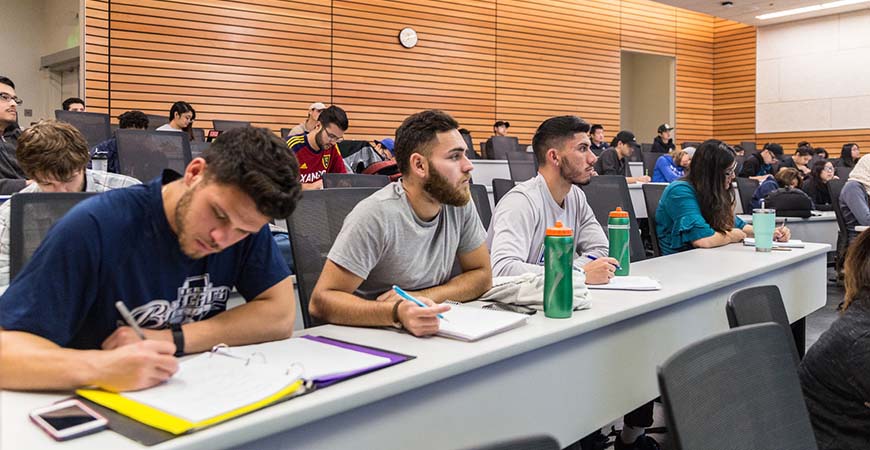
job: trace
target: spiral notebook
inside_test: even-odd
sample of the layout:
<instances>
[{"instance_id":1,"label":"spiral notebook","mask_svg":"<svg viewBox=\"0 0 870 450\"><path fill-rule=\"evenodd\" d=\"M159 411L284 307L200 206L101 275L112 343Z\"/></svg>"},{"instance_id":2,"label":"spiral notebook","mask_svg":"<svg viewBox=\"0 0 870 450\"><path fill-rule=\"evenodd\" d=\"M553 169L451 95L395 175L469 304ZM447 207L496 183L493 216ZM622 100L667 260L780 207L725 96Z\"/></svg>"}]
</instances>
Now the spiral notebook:
<instances>
[{"instance_id":1,"label":"spiral notebook","mask_svg":"<svg viewBox=\"0 0 870 450\"><path fill-rule=\"evenodd\" d=\"M511 329L525 324L529 316L525 314L463 305L455 302L444 302L451 305L451 309L442 315L447 319L440 322L438 335L465 341L476 341Z\"/></svg>"},{"instance_id":2,"label":"spiral notebook","mask_svg":"<svg viewBox=\"0 0 870 450\"><path fill-rule=\"evenodd\" d=\"M83 389L76 391L78 395L149 426L177 435L225 421L304 393L315 386L324 386L356 375L401 362L410 358L317 336L304 337L240 347L215 346L211 351L187 359L180 363L178 372L165 383L142 391L115 393L94 389Z\"/></svg>"}]
</instances>

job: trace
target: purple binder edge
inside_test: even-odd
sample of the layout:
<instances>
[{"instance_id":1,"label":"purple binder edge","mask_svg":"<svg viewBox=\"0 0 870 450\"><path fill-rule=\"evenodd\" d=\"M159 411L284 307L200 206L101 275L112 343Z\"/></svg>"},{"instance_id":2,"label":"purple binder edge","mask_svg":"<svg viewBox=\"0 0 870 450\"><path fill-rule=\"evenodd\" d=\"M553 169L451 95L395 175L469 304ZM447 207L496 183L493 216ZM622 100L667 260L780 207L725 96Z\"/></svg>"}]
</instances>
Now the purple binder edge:
<instances>
[{"instance_id":1,"label":"purple binder edge","mask_svg":"<svg viewBox=\"0 0 870 450\"><path fill-rule=\"evenodd\" d=\"M394 353L384 350L355 344L321 336L307 335L301 337L301 338L360 352L377 356L388 358L388 362L355 371L312 380L318 388L324 387L370 372L394 365L408 360L414 358L413 356Z\"/></svg>"}]
</instances>

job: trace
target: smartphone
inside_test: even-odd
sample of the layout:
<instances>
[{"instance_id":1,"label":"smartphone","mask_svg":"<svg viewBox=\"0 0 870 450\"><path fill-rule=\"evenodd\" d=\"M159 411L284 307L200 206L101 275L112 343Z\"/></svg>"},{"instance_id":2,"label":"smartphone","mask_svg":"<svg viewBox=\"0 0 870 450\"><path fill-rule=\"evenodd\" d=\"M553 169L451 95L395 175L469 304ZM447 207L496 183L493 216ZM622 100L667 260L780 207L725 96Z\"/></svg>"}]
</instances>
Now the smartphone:
<instances>
[{"instance_id":1,"label":"smartphone","mask_svg":"<svg viewBox=\"0 0 870 450\"><path fill-rule=\"evenodd\" d=\"M107 428L108 420L78 400L70 399L37 409L30 413L31 420L57 441L61 441L90 434Z\"/></svg>"}]
</instances>

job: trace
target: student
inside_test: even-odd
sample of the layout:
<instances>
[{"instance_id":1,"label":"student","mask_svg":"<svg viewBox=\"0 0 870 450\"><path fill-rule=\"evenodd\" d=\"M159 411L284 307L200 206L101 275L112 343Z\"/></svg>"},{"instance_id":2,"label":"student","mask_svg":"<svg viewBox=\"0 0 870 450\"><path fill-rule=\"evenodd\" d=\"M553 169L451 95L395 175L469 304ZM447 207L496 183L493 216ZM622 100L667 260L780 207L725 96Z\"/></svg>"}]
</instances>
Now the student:
<instances>
[{"instance_id":1,"label":"student","mask_svg":"<svg viewBox=\"0 0 870 450\"><path fill-rule=\"evenodd\" d=\"M62 109L66 111L81 112L85 112L85 103L82 99L74 97L70 97L72 98L68 98L62 102Z\"/></svg>"},{"instance_id":2,"label":"student","mask_svg":"<svg viewBox=\"0 0 870 450\"><path fill-rule=\"evenodd\" d=\"M687 147L684 149L675 149L670 154L661 156L657 159L652 178L652 182L664 182L669 183L674 181L683 177L691 162L692 157L696 149L693 147Z\"/></svg>"},{"instance_id":3,"label":"student","mask_svg":"<svg viewBox=\"0 0 870 450\"><path fill-rule=\"evenodd\" d=\"M602 152L611 146L605 141L605 131L602 125L598 124L594 124L591 128L589 133L591 141L590 148L596 156L600 156Z\"/></svg>"},{"instance_id":4,"label":"student","mask_svg":"<svg viewBox=\"0 0 870 450\"><path fill-rule=\"evenodd\" d=\"M292 128L287 136L283 136L283 139L289 139L290 136L305 134L313 130L315 126L317 126L321 112L327 108L322 102L315 102L310 105L308 110L306 119L299 124Z\"/></svg>"},{"instance_id":5,"label":"student","mask_svg":"<svg viewBox=\"0 0 870 450\"><path fill-rule=\"evenodd\" d=\"M784 167L779 170L774 178L767 178L757 187L750 202L752 208L761 208L761 201L767 198L769 194L782 188L794 189L800 187L800 174L797 169L789 167Z\"/></svg>"},{"instance_id":6,"label":"student","mask_svg":"<svg viewBox=\"0 0 870 450\"><path fill-rule=\"evenodd\" d=\"M189 103L183 101L179 101L172 104L169 114L169 123L163 125L157 128L156 131L171 131L184 132L192 123L195 118L195 112L193 108Z\"/></svg>"},{"instance_id":7,"label":"student","mask_svg":"<svg viewBox=\"0 0 870 450\"><path fill-rule=\"evenodd\" d=\"M783 154L782 146L776 143L766 143L761 152L754 153L745 159L741 170L737 176L754 179L761 182L774 175L774 166L777 161Z\"/></svg>"},{"instance_id":8,"label":"student","mask_svg":"<svg viewBox=\"0 0 870 450\"><path fill-rule=\"evenodd\" d=\"M459 133L457 121L443 111L429 110L410 115L396 131L395 146L396 160L403 177L358 204L345 219L314 289L309 307L312 315L330 323L359 326L392 326L405 329L415 336L433 335L440 329L437 314L450 310L448 306L436 304L449 299L462 302L475 299L491 288L492 279L489 256L484 242L485 234L470 195L469 184L473 165L465 155L466 145ZM400 286L431 307L423 308L402 299L391 288L392 284ZM456 260L462 269L460 275L450 276Z\"/></svg>"},{"instance_id":9,"label":"student","mask_svg":"<svg viewBox=\"0 0 870 450\"><path fill-rule=\"evenodd\" d=\"M183 175L167 170L162 177L147 184L106 192L80 203L55 224L33 256L0 299L0 389L63 390L92 385L113 391L140 390L166 381L178 368L174 354L203 352L220 343L242 345L286 338L292 334L295 312L292 280L266 226L270 219L290 216L300 193L297 163L282 141L269 130L246 127L223 132L201 156L189 163ZM145 332L147 340L141 341L130 327L117 325L123 321L114 304L123 300ZM248 302L226 312L226 303L234 287Z\"/></svg>"},{"instance_id":10,"label":"student","mask_svg":"<svg viewBox=\"0 0 870 450\"><path fill-rule=\"evenodd\" d=\"M498 120L493 125L493 136L507 136L507 131L510 126L510 122Z\"/></svg>"},{"instance_id":11,"label":"student","mask_svg":"<svg viewBox=\"0 0 870 450\"><path fill-rule=\"evenodd\" d=\"M802 181L805 177L809 175L810 169L808 165L814 154L812 148L807 145L799 146L795 151L793 156L784 158L780 165L780 168L785 167L790 167L798 170Z\"/></svg>"},{"instance_id":12,"label":"student","mask_svg":"<svg viewBox=\"0 0 870 450\"><path fill-rule=\"evenodd\" d=\"M659 126L657 130L657 135L653 142L652 147L650 151L654 153L669 153L677 148L676 147L672 138L671 133L675 128L666 123Z\"/></svg>"},{"instance_id":13,"label":"student","mask_svg":"<svg viewBox=\"0 0 870 450\"><path fill-rule=\"evenodd\" d=\"M868 206L868 194L870 194L870 158L862 157L858 161L851 172L848 180L843 187L839 199L840 207L847 230L847 243L852 241L859 234L855 230L856 226L861 225L866 226L870 225L870 206Z\"/></svg>"},{"instance_id":14,"label":"student","mask_svg":"<svg viewBox=\"0 0 870 450\"><path fill-rule=\"evenodd\" d=\"M813 149L814 155L818 158L824 159L825 160L829 159L829 154L826 149L821 147L818 147Z\"/></svg>"},{"instance_id":15,"label":"student","mask_svg":"<svg viewBox=\"0 0 870 450\"><path fill-rule=\"evenodd\" d=\"M840 315L808 350L798 369L804 396L819 450L870 449L870 414L867 407L870 396L870 332L870 239L870 233L864 232L850 245L845 258L844 271L845 294L841 308Z\"/></svg>"},{"instance_id":16,"label":"student","mask_svg":"<svg viewBox=\"0 0 870 450\"><path fill-rule=\"evenodd\" d=\"M783 217L794 217L807 218L811 217L814 206L812 200L806 193L799 189L800 183L800 174L797 169L785 167L780 169L775 177L773 189L766 192L760 192L763 186L771 185L769 178L756 191L757 197L753 197L753 208L761 207L761 199L763 199L765 207L776 210L776 215Z\"/></svg>"},{"instance_id":17,"label":"student","mask_svg":"<svg viewBox=\"0 0 870 450\"><path fill-rule=\"evenodd\" d=\"M106 171L119 174L120 170L117 151L117 139L113 137L96 145L91 153L91 157L98 153L105 154L107 159L106 164ZM120 129L136 129L145 130L148 128L149 122L147 115L140 111L128 111L118 116Z\"/></svg>"},{"instance_id":18,"label":"student","mask_svg":"<svg viewBox=\"0 0 870 450\"><path fill-rule=\"evenodd\" d=\"M841 156L838 161L837 164L838 167L846 167L851 168L855 166L857 162L860 158L860 150L858 145L854 143L848 143L843 145L841 152Z\"/></svg>"},{"instance_id":19,"label":"student","mask_svg":"<svg viewBox=\"0 0 870 450\"><path fill-rule=\"evenodd\" d=\"M302 189L323 189L323 182L322 178L325 173L348 173L347 169L337 144L343 141L343 136L349 126L348 118L344 110L334 105L327 108L320 113L317 125L308 134L294 135L289 137L286 142L299 161Z\"/></svg>"},{"instance_id":20,"label":"student","mask_svg":"<svg viewBox=\"0 0 870 450\"><path fill-rule=\"evenodd\" d=\"M617 175L626 177L627 183L645 183L652 179L648 176L632 177L630 171L628 159L634 151L639 151L639 146L633 133L624 129L618 133L613 140L610 148L601 153L594 165L596 172L600 175Z\"/></svg>"},{"instance_id":21,"label":"student","mask_svg":"<svg viewBox=\"0 0 870 450\"><path fill-rule=\"evenodd\" d=\"M835 170L831 161L821 160L814 163L810 174L801 186L802 190L810 196L817 210L828 211L832 209L830 193L827 184L829 181L835 178Z\"/></svg>"},{"instance_id":22,"label":"student","mask_svg":"<svg viewBox=\"0 0 870 450\"><path fill-rule=\"evenodd\" d=\"M90 158L86 140L78 130L68 123L50 120L40 122L24 131L20 136L17 153L18 161L28 178L35 181L19 192L26 193L49 192L101 192L136 185L140 182L134 178L122 175L85 169ZM7 201L0 205L0 288L5 288L9 283L10 234L9 226L11 202Z\"/></svg>"},{"instance_id":23,"label":"student","mask_svg":"<svg viewBox=\"0 0 870 450\"><path fill-rule=\"evenodd\" d=\"M23 189L27 183L23 172L19 166L16 157L17 139L21 132L18 123L17 108L24 102L15 94L15 84L8 78L0 75L0 195L8 195Z\"/></svg>"},{"instance_id":24,"label":"student","mask_svg":"<svg viewBox=\"0 0 870 450\"><path fill-rule=\"evenodd\" d=\"M717 140L707 140L697 149L692 159L689 172L685 179L671 183L664 191L656 212L656 230L663 256L696 248L713 248L741 241L748 236L752 236L752 227L734 215L734 206L731 190L731 185L735 177L736 164L734 152L725 144ZM774 239L778 241L787 241L791 235L787 227L780 227L775 230Z\"/></svg>"}]
</instances>

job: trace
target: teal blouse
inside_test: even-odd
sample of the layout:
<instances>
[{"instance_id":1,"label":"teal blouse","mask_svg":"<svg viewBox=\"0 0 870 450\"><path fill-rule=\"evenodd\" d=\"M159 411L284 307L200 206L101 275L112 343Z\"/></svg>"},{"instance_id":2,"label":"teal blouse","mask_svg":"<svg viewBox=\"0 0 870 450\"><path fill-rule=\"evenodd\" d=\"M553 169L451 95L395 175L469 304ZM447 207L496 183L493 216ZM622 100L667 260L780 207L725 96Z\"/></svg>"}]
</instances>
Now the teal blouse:
<instances>
[{"instance_id":1,"label":"teal blouse","mask_svg":"<svg viewBox=\"0 0 870 450\"><path fill-rule=\"evenodd\" d=\"M712 236L715 232L702 216L694 188L687 181L677 181L670 184L664 191L655 215L657 235L662 254L667 255L692 249L692 241ZM735 216L735 228L743 228L746 222Z\"/></svg>"}]
</instances>

